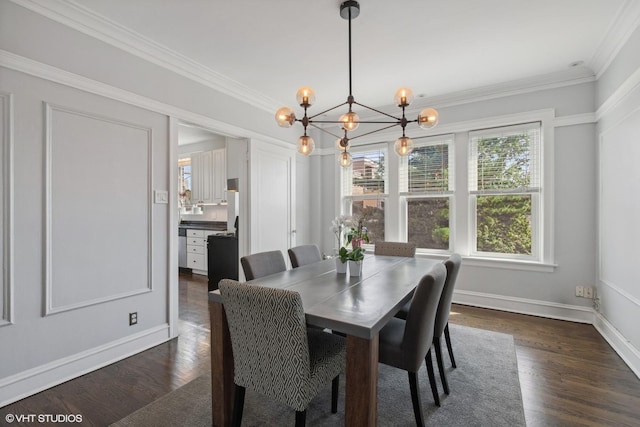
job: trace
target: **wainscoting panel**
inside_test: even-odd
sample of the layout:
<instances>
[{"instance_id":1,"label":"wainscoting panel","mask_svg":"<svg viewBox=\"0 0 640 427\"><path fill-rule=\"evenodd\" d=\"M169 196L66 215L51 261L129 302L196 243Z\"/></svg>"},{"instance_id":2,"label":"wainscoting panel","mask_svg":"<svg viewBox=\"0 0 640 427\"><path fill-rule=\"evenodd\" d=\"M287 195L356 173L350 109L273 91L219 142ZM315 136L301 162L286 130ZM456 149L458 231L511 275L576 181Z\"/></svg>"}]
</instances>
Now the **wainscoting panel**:
<instances>
[{"instance_id":1,"label":"wainscoting panel","mask_svg":"<svg viewBox=\"0 0 640 427\"><path fill-rule=\"evenodd\" d=\"M46 201L45 284L46 300L45 314L51 314L141 293L151 291L151 252L152 244L151 221L151 159L151 129L92 114L46 103L45 194Z\"/></svg>"},{"instance_id":2,"label":"wainscoting panel","mask_svg":"<svg viewBox=\"0 0 640 427\"><path fill-rule=\"evenodd\" d=\"M0 214L0 226L2 230L0 241L0 266L2 273L0 277L0 326L12 324L13 314L13 302L12 257L13 233L12 218L13 214L12 203L13 192L12 187L13 177L12 173L13 165L12 94L0 92L0 152L2 153L0 163L0 203L2 207Z\"/></svg>"}]
</instances>

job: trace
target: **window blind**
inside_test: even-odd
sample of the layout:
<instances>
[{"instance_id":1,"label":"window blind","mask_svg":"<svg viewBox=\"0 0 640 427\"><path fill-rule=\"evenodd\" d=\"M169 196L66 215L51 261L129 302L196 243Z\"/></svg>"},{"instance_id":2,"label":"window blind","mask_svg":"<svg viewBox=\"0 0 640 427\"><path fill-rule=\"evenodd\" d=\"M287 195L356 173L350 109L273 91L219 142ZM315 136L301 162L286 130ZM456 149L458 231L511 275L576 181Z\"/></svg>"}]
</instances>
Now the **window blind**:
<instances>
[{"instance_id":1,"label":"window blind","mask_svg":"<svg viewBox=\"0 0 640 427\"><path fill-rule=\"evenodd\" d=\"M352 152L352 165L345 172L351 178L343 180L344 186L343 191L344 195L354 196L357 195L365 195L386 194L387 190L386 167L386 149L376 149L360 152Z\"/></svg>"},{"instance_id":2,"label":"window blind","mask_svg":"<svg viewBox=\"0 0 640 427\"><path fill-rule=\"evenodd\" d=\"M408 156L401 158L400 169L400 192L404 194L447 194L454 190L454 174L453 136L444 139L440 138L426 142L416 143L413 150Z\"/></svg>"},{"instance_id":3,"label":"window blind","mask_svg":"<svg viewBox=\"0 0 640 427\"><path fill-rule=\"evenodd\" d=\"M537 122L520 125L489 129L470 132L469 169L469 189L471 194L511 194L528 193L540 191L541 179L541 124Z\"/></svg>"}]
</instances>

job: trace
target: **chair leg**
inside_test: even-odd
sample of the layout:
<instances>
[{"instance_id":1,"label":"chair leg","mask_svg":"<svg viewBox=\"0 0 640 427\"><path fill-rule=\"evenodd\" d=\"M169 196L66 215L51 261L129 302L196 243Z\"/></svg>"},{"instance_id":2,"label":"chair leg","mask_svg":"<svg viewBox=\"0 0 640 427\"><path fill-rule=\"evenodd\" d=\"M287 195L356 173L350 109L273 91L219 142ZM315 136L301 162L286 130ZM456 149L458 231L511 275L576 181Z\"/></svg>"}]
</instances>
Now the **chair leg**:
<instances>
[{"instance_id":1,"label":"chair leg","mask_svg":"<svg viewBox=\"0 0 640 427\"><path fill-rule=\"evenodd\" d=\"M306 423L306 410L302 410L304 411L296 411L295 423L295 427L304 427Z\"/></svg>"},{"instance_id":2,"label":"chair leg","mask_svg":"<svg viewBox=\"0 0 640 427\"><path fill-rule=\"evenodd\" d=\"M431 355L431 350L429 349L425 358L426 367L432 392L436 406L440 407L440 403L438 391L434 373L432 360Z\"/></svg>"},{"instance_id":3,"label":"chair leg","mask_svg":"<svg viewBox=\"0 0 640 427\"><path fill-rule=\"evenodd\" d=\"M421 401L417 374L413 372L408 372L409 381L414 413L417 427L424 427L424 420Z\"/></svg>"},{"instance_id":4,"label":"chair leg","mask_svg":"<svg viewBox=\"0 0 640 427\"><path fill-rule=\"evenodd\" d=\"M436 355L436 358L441 380L445 394L449 395L449 388L444 368L442 352L441 346L440 337L434 337L433 343Z\"/></svg>"},{"instance_id":5,"label":"chair leg","mask_svg":"<svg viewBox=\"0 0 640 427\"><path fill-rule=\"evenodd\" d=\"M335 414L336 412L337 414L338 407L338 403L339 381L339 375L332 380L332 397L331 412Z\"/></svg>"},{"instance_id":6,"label":"chair leg","mask_svg":"<svg viewBox=\"0 0 640 427\"><path fill-rule=\"evenodd\" d=\"M452 349L451 341L449 332L448 323L446 323L444 331L445 339L449 355L452 365L453 368L457 368L456 364Z\"/></svg>"},{"instance_id":7,"label":"chair leg","mask_svg":"<svg viewBox=\"0 0 640 427\"><path fill-rule=\"evenodd\" d=\"M243 411L245 392L245 387L240 386L236 384L235 387L233 412L232 415L232 426L236 427L240 427L242 421Z\"/></svg>"}]
</instances>

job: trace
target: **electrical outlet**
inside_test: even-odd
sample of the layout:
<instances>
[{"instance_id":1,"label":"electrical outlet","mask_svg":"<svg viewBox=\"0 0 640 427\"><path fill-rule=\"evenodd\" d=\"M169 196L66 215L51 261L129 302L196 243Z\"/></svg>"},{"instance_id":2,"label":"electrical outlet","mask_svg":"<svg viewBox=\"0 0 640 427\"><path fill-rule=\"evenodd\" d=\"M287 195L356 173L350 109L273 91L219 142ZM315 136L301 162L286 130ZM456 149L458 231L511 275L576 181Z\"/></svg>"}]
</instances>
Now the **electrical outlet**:
<instances>
[{"instance_id":1,"label":"electrical outlet","mask_svg":"<svg viewBox=\"0 0 640 427\"><path fill-rule=\"evenodd\" d=\"M138 320L138 317L137 312L131 312L133 313L129 313L129 325L131 326L137 324Z\"/></svg>"},{"instance_id":2,"label":"electrical outlet","mask_svg":"<svg viewBox=\"0 0 640 427\"><path fill-rule=\"evenodd\" d=\"M594 295L593 294L593 287L584 287L584 297L589 299L593 299Z\"/></svg>"},{"instance_id":3,"label":"electrical outlet","mask_svg":"<svg viewBox=\"0 0 640 427\"><path fill-rule=\"evenodd\" d=\"M582 286L576 286L575 292L575 296L578 297L583 297L584 295L584 287Z\"/></svg>"}]
</instances>

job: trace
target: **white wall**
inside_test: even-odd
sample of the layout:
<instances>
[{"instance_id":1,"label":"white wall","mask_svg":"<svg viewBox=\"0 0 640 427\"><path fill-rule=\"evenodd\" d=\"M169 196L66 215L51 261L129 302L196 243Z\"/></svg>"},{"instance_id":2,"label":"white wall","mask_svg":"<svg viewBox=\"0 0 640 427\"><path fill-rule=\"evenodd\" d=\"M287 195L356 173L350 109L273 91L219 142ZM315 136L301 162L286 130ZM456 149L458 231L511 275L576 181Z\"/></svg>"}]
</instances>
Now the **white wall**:
<instances>
[{"instance_id":1,"label":"white wall","mask_svg":"<svg viewBox=\"0 0 640 427\"><path fill-rule=\"evenodd\" d=\"M0 67L2 92L11 93L13 98L14 175L13 202L14 222L12 231L13 261L9 266L13 278L12 299L13 322L1 327L2 359L0 366L0 404L19 398L37 389L80 374L120 355L131 354L169 338L168 296L169 204L154 204L153 190L169 191L169 157L168 118L163 115ZM138 312L138 325L129 326L129 312Z\"/></svg>"},{"instance_id":2,"label":"white wall","mask_svg":"<svg viewBox=\"0 0 640 427\"><path fill-rule=\"evenodd\" d=\"M14 216L14 226L3 225L3 256L6 273L2 283L0 334L0 406L136 353L176 335L177 268L171 261L177 258L177 203L172 196L167 204L153 204L153 189L176 194L177 120L194 123L226 135L248 138L258 136L267 143L290 137L274 124L272 114L175 74L156 65L33 13L7 0L0 0L0 119L3 148L13 143L13 163L7 163L3 151L3 221ZM118 242L134 241L139 249L124 260ZM62 191L61 186L77 170L78 190ZM104 156L76 155L87 147L104 150ZM247 191L246 164L240 164L241 191ZM138 312L138 325L128 325L129 312ZM55 107L49 121L45 123L46 102ZM14 205L9 206L4 199L9 190ZM51 165L51 179L47 179L45 164ZM72 255L81 253L83 258L74 264ZM105 163L121 155L123 162ZM79 231L85 232L89 238L82 242ZM122 185L129 182L134 196ZM110 167L117 179L108 179ZM111 275L99 276L108 267ZM7 191L5 181L14 184Z\"/></svg>"},{"instance_id":3,"label":"white wall","mask_svg":"<svg viewBox=\"0 0 640 427\"><path fill-rule=\"evenodd\" d=\"M631 367L640 377L640 330L637 326L640 315L640 274L637 267L640 237L640 202L637 195L640 191L640 171L637 166L640 155L640 53L640 27L632 35L598 82L598 89L599 189L598 209L599 221L598 276L598 295L600 299L600 315L596 326Z\"/></svg>"}]
</instances>

